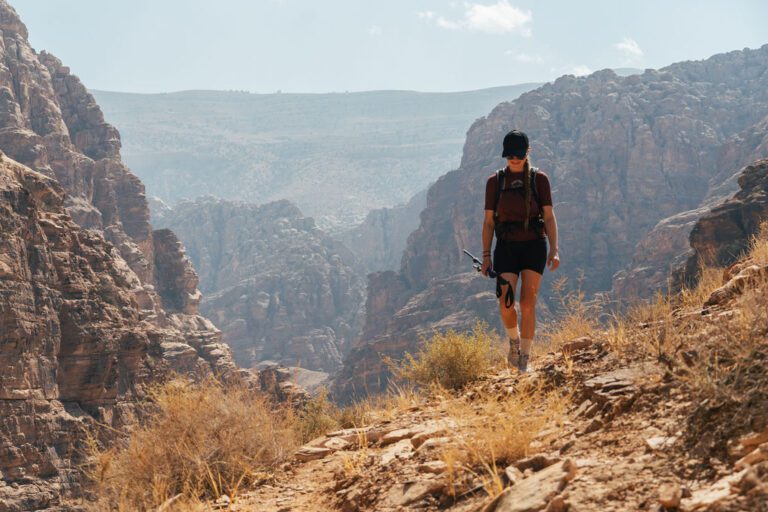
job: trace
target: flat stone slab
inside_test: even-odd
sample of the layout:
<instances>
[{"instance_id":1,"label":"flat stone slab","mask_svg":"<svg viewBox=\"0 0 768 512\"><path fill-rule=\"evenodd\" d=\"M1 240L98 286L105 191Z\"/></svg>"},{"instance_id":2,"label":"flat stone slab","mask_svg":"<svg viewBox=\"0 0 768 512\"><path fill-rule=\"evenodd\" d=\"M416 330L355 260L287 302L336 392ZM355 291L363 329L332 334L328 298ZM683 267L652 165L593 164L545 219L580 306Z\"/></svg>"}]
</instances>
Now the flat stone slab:
<instances>
[{"instance_id":1,"label":"flat stone slab","mask_svg":"<svg viewBox=\"0 0 768 512\"><path fill-rule=\"evenodd\" d=\"M576 464L570 460L567 460L554 464L518 482L504 490L498 497L485 508L482 512L535 512L543 510L564 490L568 482L574 478L576 473Z\"/></svg>"}]
</instances>

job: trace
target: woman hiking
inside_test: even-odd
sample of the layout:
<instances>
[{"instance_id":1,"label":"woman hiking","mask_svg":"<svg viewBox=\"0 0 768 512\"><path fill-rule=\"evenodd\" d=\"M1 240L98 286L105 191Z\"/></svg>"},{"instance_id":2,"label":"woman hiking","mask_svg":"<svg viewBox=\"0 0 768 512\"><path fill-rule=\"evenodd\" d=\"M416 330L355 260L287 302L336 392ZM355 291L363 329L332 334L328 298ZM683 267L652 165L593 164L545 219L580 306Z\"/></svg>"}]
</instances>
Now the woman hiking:
<instances>
[{"instance_id":1,"label":"woman hiking","mask_svg":"<svg viewBox=\"0 0 768 512\"><path fill-rule=\"evenodd\" d=\"M486 185L484 218L482 234L483 252L482 272L485 276L491 268L501 277L497 281L497 291L501 316L508 335L510 345L507 360L521 372L526 372L534 338L536 317L535 307L543 272L547 264L552 272L559 267L557 236L557 225L552 203L549 179L545 174L532 166L529 159L529 140L526 134L517 130L512 130L504 136L502 157L507 159L507 166L489 177ZM518 282L520 280L520 324L518 330L518 316L513 302ZM491 261L491 249L494 233L496 237L496 245ZM550 246L547 251L547 238Z\"/></svg>"}]
</instances>

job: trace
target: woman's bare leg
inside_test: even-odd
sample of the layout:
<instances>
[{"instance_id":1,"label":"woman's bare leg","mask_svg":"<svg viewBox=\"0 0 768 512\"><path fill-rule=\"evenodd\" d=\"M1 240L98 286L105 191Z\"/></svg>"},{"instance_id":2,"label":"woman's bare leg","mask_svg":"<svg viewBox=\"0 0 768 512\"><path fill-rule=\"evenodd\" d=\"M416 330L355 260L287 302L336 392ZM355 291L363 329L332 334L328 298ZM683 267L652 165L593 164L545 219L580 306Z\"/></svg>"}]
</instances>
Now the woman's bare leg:
<instances>
[{"instance_id":1,"label":"woman's bare leg","mask_svg":"<svg viewBox=\"0 0 768 512\"><path fill-rule=\"evenodd\" d=\"M521 317L520 328L521 332L520 345L520 354L518 368L521 372L526 372L535 334L536 318L536 313L535 309L538 292L542 276L536 272L529 270L522 270L521 276L520 313Z\"/></svg>"},{"instance_id":2,"label":"woman's bare leg","mask_svg":"<svg viewBox=\"0 0 768 512\"><path fill-rule=\"evenodd\" d=\"M502 285L501 288L502 293L499 299L499 305L500 313L503 323L506 328L518 327L518 319L514 301L508 309L505 304L505 298L507 291L508 285ZM501 277L508 281L511 285L514 292L517 287L518 275L513 273L502 273Z\"/></svg>"},{"instance_id":3,"label":"woman's bare leg","mask_svg":"<svg viewBox=\"0 0 768 512\"><path fill-rule=\"evenodd\" d=\"M508 364L513 367L519 366L519 354L520 338L518 328L518 318L515 306L515 300L508 308L505 303L505 299L508 288L511 286L514 293L516 291L518 279L518 275L513 273L502 273L501 277L508 281L510 284L501 286L501 295L499 298L499 304L500 314L508 336L509 346L507 357Z\"/></svg>"}]
</instances>

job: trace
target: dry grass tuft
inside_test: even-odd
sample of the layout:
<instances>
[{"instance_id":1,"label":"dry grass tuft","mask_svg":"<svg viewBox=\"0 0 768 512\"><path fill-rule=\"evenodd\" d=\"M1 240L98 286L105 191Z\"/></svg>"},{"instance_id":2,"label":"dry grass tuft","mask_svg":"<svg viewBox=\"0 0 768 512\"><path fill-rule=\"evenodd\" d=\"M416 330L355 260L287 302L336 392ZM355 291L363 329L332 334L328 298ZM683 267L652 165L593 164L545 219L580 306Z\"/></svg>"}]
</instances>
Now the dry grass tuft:
<instances>
[{"instance_id":1,"label":"dry grass tuft","mask_svg":"<svg viewBox=\"0 0 768 512\"><path fill-rule=\"evenodd\" d=\"M301 442L304 443L337 429L342 426L340 419L342 412L337 406L329 401L328 396L328 392L326 388L321 388L317 393L308 400L297 414L297 418L295 429L298 431Z\"/></svg>"},{"instance_id":2,"label":"dry grass tuft","mask_svg":"<svg viewBox=\"0 0 768 512\"><path fill-rule=\"evenodd\" d=\"M491 392L479 396L471 400L454 400L449 403L448 413L460 426L455 430L460 443L444 451L442 459L449 468L448 482L462 482L461 474L467 472L481 477L488 492L493 495L502 488L497 469L534 453L539 442L546 440L537 439L545 428L555 425L563 416L570 398L559 390L546 391L534 384L521 384L513 394L503 397Z\"/></svg>"},{"instance_id":3,"label":"dry grass tuft","mask_svg":"<svg viewBox=\"0 0 768 512\"><path fill-rule=\"evenodd\" d=\"M725 451L728 440L754 429L761 429L768 424L768 322L768 279L756 287L745 292L730 318L714 323L703 333L699 343L683 353L679 363L678 378L686 383L697 406L691 415L688 435L690 442L704 454L727 459L728 455Z\"/></svg>"},{"instance_id":4,"label":"dry grass tuft","mask_svg":"<svg viewBox=\"0 0 768 512\"><path fill-rule=\"evenodd\" d=\"M399 364L389 361L390 367L397 378L425 387L436 384L448 389L457 390L486 375L503 362L501 351L493 346L493 341L496 337L485 324L478 322L471 333L460 333L450 330L443 334L435 333L431 339L424 342L423 348L414 356L406 352L403 362Z\"/></svg>"},{"instance_id":5,"label":"dry grass tuft","mask_svg":"<svg viewBox=\"0 0 768 512\"><path fill-rule=\"evenodd\" d=\"M298 442L291 411L275 411L274 406L258 393L238 387L227 387L212 379L196 384L177 378L151 392L150 416L144 425L134 430L122 446L106 449L92 439L90 443L92 462L87 472L96 485L101 510L153 510L166 504L164 510L194 510L202 500L215 499L224 494L234 497L242 487L258 481L264 473L273 469L293 452Z\"/></svg>"},{"instance_id":6,"label":"dry grass tuft","mask_svg":"<svg viewBox=\"0 0 768 512\"><path fill-rule=\"evenodd\" d=\"M768 265L768 220L766 220L761 223L757 234L750 239L749 256L757 265Z\"/></svg>"},{"instance_id":7,"label":"dry grass tuft","mask_svg":"<svg viewBox=\"0 0 768 512\"><path fill-rule=\"evenodd\" d=\"M557 304L557 322L553 325L546 326L543 330L544 343L541 351L558 351L563 344L580 337L593 335L600 326L599 320L601 309L600 301L587 301L584 294L578 286L575 290L567 291L568 283L567 277L557 279L553 285L553 290Z\"/></svg>"},{"instance_id":8,"label":"dry grass tuft","mask_svg":"<svg viewBox=\"0 0 768 512\"><path fill-rule=\"evenodd\" d=\"M672 342L672 338L676 332L673 320L673 308L669 297L658 293L655 298L648 302L642 302L630 307L627 313L615 315L607 330L605 337L611 350L617 354L629 357L646 356L664 357Z\"/></svg>"},{"instance_id":9,"label":"dry grass tuft","mask_svg":"<svg viewBox=\"0 0 768 512\"><path fill-rule=\"evenodd\" d=\"M710 297L711 293L723 285L723 269L718 267L706 266L702 262L700 265L701 269L698 276L695 287L690 288L684 288L674 299L675 304L680 308L685 310L692 309L700 309L705 301Z\"/></svg>"},{"instance_id":10,"label":"dry grass tuft","mask_svg":"<svg viewBox=\"0 0 768 512\"><path fill-rule=\"evenodd\" d=\"M380 420L393 420L405 411L424 404L430 395L431 387L425 391L421 391L411 384L397 384L391 381L386 393L369 396L341 410L339 420L343 428L364 426Z\"/></svg>"}]
</instances>

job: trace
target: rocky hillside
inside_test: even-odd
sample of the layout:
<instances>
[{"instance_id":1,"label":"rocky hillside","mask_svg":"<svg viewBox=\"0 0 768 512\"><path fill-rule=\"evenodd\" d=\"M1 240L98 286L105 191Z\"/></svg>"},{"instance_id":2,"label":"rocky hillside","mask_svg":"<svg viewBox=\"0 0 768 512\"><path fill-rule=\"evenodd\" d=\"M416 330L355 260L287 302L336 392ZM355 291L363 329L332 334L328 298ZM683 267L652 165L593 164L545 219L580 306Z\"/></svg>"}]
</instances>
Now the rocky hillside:
<instances>
[{"instance_id":1,"label":"rocky hillside","mask_svg":"<svg viewBox=\"0 0 768 512\"><path fill-rule=\"evenodd\" d=\"M199 299L196 275L173 232L152 230L143 185L120 161L120 134L104 121L100 108L77 78L51 54L35 52L28 43L26 29L11 6L0 0L0 149L4 154L0 167L0 360L0 511L39 510L58 505L62 496L78 494L84 427L98 424L116 429L135 420L132 403L146 384L165 375L171 370L196 376L209 374L239 377L228 348L221 343L221 333L206 319L197 314Z\"/></svg>"},{"instance_id":2,"label":"rocky hillside","mask_svg":"<svg viewBox=\"0 0 768 512\"><path fill-rule=\"evenodd\" d=\"M222 329L225 341L232 347L236 359L241 366L248 367L263 361L275 361L288 365L329 372L337 369L362 325L362 308L364 301L364 277L353 267L355 258L345 247L328 236L315 226L313 219L306 217L289 201L279 201L259 206L220 200L210 197L191 202L182 202L172 209L156 209L155 225L171 228L183 242L200 276L200 287L204 294L200 311Z\"/></svg>"},{"instance_id":3,"label":"rocky hillside","mask_svg":"<svg viewBox=\"0 0 768 512\"><path fill-rule=\"evenodd\" d=\"M413 351L417 338L408 319L419 318L420 329L451 325L453 319L473 311L480 296L468 273L462 249L479 250L484 186L487 176L503 164L499 156L501 137L512 127L522 128L532 137L531 161L550 175L560 228L561 270L573 283L583 270L582 289L588 293L615 289L621 296L648 293L664 283L678 250L686 253L686 238L696 214L658 224L677 214L709 205L736 189L734 174L767 150L765 126L768 115L768 46L718 55L704 61L683 63L623 78L606 69L583 78L567 76L499 106L469 129L460 168L443 176L430 189L419 227L409 238L398 274L372 276L370 281L365 336L347 360L337 388L341 394L374 387L383 380L379 354L401 355L403 347ZM540 301L545 307L553 277L546 275ZM481 317L496 322L496 313L490 304ZM649 254L647 248L658 238L665 240ZM614 276L634 260L637 266ZM438 300L446 307L437 310L432 307Z\"/></svg>"},{"instance_id":4,"label":"rocky hillside","mask_svg":"<svg viewBox=\"0 0 768 512\"><path fill-rule=\"evenodd\" d=\"M409 235L419 226L419 215L426 205L426 190L415 195L407 203L389 208L376 209L369 212L364 221L350 230L339 233L337 236L357 257L365 273L389 270L397 270Z\"/></svg>"},{"instance_id":5,"label":"rocky hillside","mask_svg":"<svg viewBox=\"0 0 768 512\"><path fill-rule=\"evenodd\" d=\"M404 510L510 512L565 511L764 511L768 502L768 328L768 224L756 254L727 268L714 289L704 289L634 310L633 315L574 339L563 339L534 358L535 372L523 375L499 368L456 393L440 388L416 393L402 390L388 399L363 403L368 419L357 427L333 431L311 441L295 453L293 461L267 481L237 497L240 511L318 510L397 511Z\"/></svg>"},{"instance_id":6,"label":"rocky hillside","mask_svg":"<svg viewBox=\"0 0 768 512\"><path fill-rule=\"evenodd\" d=\"M692 251L684 270L684 281L690 283L696 280L702 264L724 266L731 265L747 251L753 238L758 234L762 222L768 218L768 159L762 159L745 168L738 178L740 189L733 197L717 206L699 218L690 233L690 244Z\"/></svg>"},{"instance_id":7,"label":"rocky hillside","mask_svg":"<svg viewBox=\"0 0 768 512\"><path fill-rule=\"evenodd\" d=\"M325 229L344 229L360 223L369 211L403 203L459 161L467 127L501 101L512 99L539 84L523 84L475 91L451 93L422 93L410 91L380 91L320 94L251 94L242 92L192 91L164 94L133 94L93 91L109 121L117 126L124 137L124 159L148 187L148 192L170 204L208 194L230 200L241 200L258 204L287 198Z\"/></svg>"}]
</instances>

